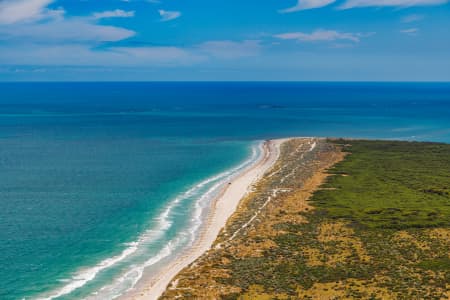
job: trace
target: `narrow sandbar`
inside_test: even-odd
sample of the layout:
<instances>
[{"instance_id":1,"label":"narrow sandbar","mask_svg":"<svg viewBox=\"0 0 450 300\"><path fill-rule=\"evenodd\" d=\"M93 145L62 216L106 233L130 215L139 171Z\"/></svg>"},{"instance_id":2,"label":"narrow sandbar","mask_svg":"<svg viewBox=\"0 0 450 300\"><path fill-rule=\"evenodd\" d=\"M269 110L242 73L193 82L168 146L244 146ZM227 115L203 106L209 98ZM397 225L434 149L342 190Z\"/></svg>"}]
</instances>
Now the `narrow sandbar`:
<instances>
[{"instance_id":1,"label":"narrow sandbar","mask_svg":"<svg viewBox=\"0 0 450 300\"><path fill-rule=\"evenodd\" d=\"M236 211L240 201L249 191L254 183L258 181L274 164L278 159L280 152L280 146L286 139L278 139L276 140L269 140L262 143L262 153L259 159L250 167L245 170L230 182L224 186L220 194L212 201L210 210L207 217L207 220L202 227L198 238L190 248L155 274L144 279L129 293L124 295L121 299L144 299L148 300L157 299L165 290L174 277L182 270L210 249L213 243L231 215Z\"/></svg>"}]
</instances>

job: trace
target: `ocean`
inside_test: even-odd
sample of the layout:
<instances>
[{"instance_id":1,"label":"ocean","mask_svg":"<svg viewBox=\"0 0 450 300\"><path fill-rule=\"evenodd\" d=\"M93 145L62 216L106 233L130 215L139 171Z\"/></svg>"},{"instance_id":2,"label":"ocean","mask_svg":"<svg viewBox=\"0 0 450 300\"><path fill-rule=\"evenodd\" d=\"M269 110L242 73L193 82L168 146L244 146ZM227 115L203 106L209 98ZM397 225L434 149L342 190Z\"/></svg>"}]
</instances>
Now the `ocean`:
<instances>
[{"instance_id":1,"label":"ocean","mask_svg":"<svg viewBox=\"0 0 450 300\"><path fill-rule=\"evenodd\" d=\"M207 83L117 83L0 83L0 299L113 299L133 287L143 274L156 271L193 242L212 198L216 195L220 186L257 159L259 152L258 144L265 139L298 136L339 137L450 142L450 83L434 83Z\"/></svg>"}]
</instances>

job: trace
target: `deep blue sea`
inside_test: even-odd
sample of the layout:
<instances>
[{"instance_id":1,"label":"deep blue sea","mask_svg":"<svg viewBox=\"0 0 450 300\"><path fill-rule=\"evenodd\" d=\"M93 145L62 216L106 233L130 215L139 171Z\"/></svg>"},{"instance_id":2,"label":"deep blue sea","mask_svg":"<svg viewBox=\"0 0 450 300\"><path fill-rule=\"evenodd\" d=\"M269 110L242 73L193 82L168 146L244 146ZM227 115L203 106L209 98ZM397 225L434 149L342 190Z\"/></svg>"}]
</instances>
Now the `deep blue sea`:
<instances>
[{"instance_id":1,"label":"deep blue sea","mask_svg":"<svg viewBox=\"0 0 450 300\"><path fill-rule=\"evenodd\" d=\"M135 285L142 273L155 271L192 242L199 227L206 209L218 186L254 160L258 154L258 141L270 138L298 136L346 137L450 142L450 83L0 83L0 299L112 299Z\"/></svg>"}]
</instances>

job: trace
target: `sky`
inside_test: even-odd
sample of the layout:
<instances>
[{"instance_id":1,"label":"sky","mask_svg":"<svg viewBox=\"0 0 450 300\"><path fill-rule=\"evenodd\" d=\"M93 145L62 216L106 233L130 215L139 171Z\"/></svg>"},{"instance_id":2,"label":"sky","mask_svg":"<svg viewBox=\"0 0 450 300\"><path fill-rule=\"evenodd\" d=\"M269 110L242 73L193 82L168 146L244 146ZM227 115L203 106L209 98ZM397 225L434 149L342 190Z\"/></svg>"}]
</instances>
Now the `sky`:
<instances>
[{"instance_id":1,"label":"sky","mask_svg":"<svg viewBox=\"0 0 450 300\"><path fill-rule=\"evenodd\" d=\"M0 0L0 81L193 81L199 80L215 81L450 81L450 0L192 0Z\"/></svg>"}]
</instances>

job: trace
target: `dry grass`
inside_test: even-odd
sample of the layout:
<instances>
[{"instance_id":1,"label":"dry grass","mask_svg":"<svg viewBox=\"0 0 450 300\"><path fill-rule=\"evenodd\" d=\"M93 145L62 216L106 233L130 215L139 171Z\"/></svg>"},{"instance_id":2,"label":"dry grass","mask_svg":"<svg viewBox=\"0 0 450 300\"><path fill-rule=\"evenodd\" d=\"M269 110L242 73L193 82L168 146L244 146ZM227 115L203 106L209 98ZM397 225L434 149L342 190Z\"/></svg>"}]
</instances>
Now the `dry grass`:
<instances>
[{"instance_id":1,"label":"dry grass","mask_svg":"<svg viewBox=\"0 0 450 300\"><path fill-rule=\"evenodd\" d=\"M356 176L347 172L337 172L336 168L329 169L346 158L346 153L341 151L341 147L348 148L352 145L339 145L316 139L316 148L310 152L312 141L308 139L295 139L283 144L281 157L272 170L253 188L253 192L242 200L238 209L219 236L215 244L220 246L213 249L179 274L175 279L176 287L168 289L161 299L364 299L450 299L450 228L443 226L435 226L431 228L372 228L352 221L352 215L337 216L323 209L323 195L317 200L315 194L319 189L321 193L338 193L343 188L338 184L322 186L324 182L338 183L342 180L353 180ZM344 208L348 205L341 197L333 211ZM375 208L363 213L378 222ZM258 215L247 227L243 227L254 215ZM398 214L397 210L392 210L392 214ZM410 217L406 213L403 218Z\"/></svg>"},{"instance_id":2,"label":"dry grass","mask_svg":"<svg viewBox=\"0 0 450 300\"><path fill-rule=\"evenodd\" d=\"M300 288L297 295L298 299L311 299L324 300L347 299L384 299L382 300L398 299L398 295L390 291L386 288L382 288L373 283L374 282L352 279L344 281L323 283L315 283L311 288L306 290Z\"/></svg>"}]
</instances>

